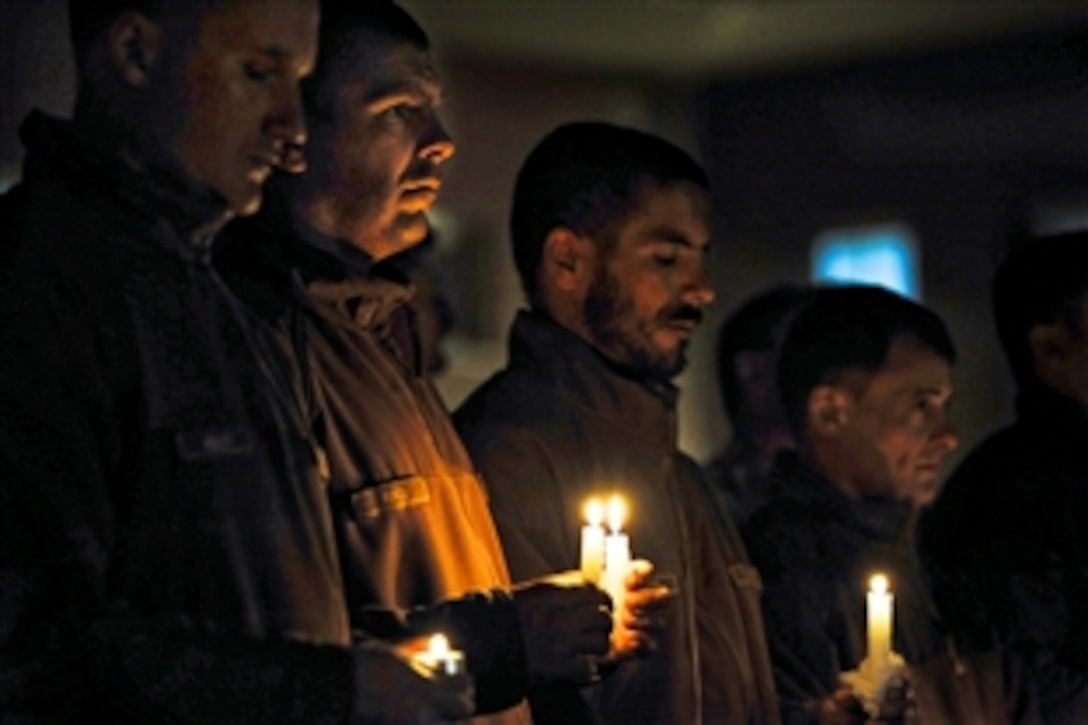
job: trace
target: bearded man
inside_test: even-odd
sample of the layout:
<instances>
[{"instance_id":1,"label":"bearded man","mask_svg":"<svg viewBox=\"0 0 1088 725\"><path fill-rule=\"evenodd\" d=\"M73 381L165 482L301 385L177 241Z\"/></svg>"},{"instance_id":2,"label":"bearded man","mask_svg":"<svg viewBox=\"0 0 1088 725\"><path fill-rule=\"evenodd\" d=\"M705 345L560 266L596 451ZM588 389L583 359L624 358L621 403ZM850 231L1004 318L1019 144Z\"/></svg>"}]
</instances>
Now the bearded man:
<instances>
[{"instance_id":1,"label":"bearded man","mask_svg":"<svg viewBox=\"0 0 1088 725\"><path fill-rule=\"evenodd\" d=\"M657 597L662 588L645 568L632 571L621 609L620 632L634 626L641 638L641 656L620 661L599 687L576 690L556 688L530 696L537 722L776 722L777 718L770 665L760 617L758 577L746 561L734 528L714 521L696 463L677 449L674 376L684 368L686 346L714 295L705 258L710 247L708 179L701 167L685 151L654 135L597 121L560 126L535 146L518 174L511 219L513 251L530 308L517 314L511 333L509 365L475 392L454 417L488 485L495 516L514 577L529 577L575 565L582 506L589 497L617 490L628 501L630 537L635 551L675 584L670 601Z\"/></svg>"}]
</instances>

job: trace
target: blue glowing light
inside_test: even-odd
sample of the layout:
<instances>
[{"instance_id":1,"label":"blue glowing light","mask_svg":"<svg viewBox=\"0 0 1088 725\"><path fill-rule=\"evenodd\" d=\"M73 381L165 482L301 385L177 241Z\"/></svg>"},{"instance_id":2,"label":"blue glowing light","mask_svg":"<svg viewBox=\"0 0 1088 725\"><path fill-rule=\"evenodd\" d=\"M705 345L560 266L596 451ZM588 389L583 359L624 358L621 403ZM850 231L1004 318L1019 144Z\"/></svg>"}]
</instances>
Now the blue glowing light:
<instances>
[{"instance_id":1,"label":"blue glowing light","mask_svg":"<svg viewBox=\"0 0 1088 725\"><path fill-rule=\"evenodd\" d=\"M894 224L880 226L829 230L818 236L813 246L812 261L812 278L814 282L826 284L870 284L882 286L912 299L921 300L921 286L918 272L917 245L913 234L905 225Z\"/></svg>"}]
</instances>

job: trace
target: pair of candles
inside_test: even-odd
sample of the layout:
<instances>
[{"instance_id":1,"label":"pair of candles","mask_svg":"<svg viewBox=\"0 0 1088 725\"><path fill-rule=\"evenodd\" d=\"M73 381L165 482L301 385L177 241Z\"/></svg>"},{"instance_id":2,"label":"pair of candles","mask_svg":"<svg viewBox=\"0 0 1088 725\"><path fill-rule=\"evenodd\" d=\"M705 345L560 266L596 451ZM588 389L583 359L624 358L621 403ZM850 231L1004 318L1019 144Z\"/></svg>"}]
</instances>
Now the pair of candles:
<instances>
[{"instance_id":1,"label":"pair of candles","mask_svg":"<svg viewBox=\"0 0 1088 725\"><path fill-rule=\"evenodd\" d=\"M585 508L586 523L581 530L580 570L587 580L596 583L612 597L614 613L620 612L626 588L624 583L631 559L630 537L621 531L625 514L625 504L618 495L614 495L607 501L607 512L600 499L594 498L588 501ZM609 532L601 525L607 514Z\"/></svg>"}]
</instances>

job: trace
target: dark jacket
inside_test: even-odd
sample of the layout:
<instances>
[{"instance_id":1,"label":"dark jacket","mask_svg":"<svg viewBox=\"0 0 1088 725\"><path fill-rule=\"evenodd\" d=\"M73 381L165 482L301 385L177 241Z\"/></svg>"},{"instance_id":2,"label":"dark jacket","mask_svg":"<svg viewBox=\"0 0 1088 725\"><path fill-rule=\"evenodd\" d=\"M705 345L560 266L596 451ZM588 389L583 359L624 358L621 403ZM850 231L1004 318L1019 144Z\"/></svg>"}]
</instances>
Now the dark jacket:
<instances>
[{"instance_id":1,"label":"dark jacket","mask_svg":"<svg viewBox=\"0 0 1088 725\"><path fill-rule=\"evenodd\" d=\"M932 602L928 581L914 552L911 532L914 516L911 505L884 499L859 500L848 497L791 451L779 453L768 479L770 502L755 512L742 529L742 536L765 584L763 607L784 719L791 723L815 723L819 703L840 687L840 674L857 669L866 655L866 593L871 575L878 572L887 575L894 598L894 650L905 659L917 702L919 723L997 723L1018 721L1012 697L1005 699L1005 662L986 651L973 658L959 657Z\"/></svg>"},{"instance_id":2,"label":"dark jacket","mask_svg":"<svg viewBox=\"0 0 1088 725\"><path fill-rule=\"evenodd\" d=\"M1016 423L988 437L964 459L920 523L919 548L937 583L937 599L952 624L971 646L987 646L991 632L997 630L999 643L1034 662L1043 713L1049 723L1088 723L1088 526L1084 525L1088 512L1088 411L1078 404L1043 390L1021 392Z\"/></svg>"},{"instance_id":3,"label":"dark jacket","mask_svg":"<svg viewBox=\"0 0 1088 725\"><path fill-rule=\"evenodd\" d=\"M352 692L349 628L324 488L315 471L311 446L299 427L297 408L274 380L263 376L251 342L254 331L207 263L208 232L226 209L220 197L191 181L101 155L66 123L34 115L22 127L28 153L22 183L11 193L20 203L5 205L5 255L0 277L0 640L0 712L41 721L90 718L112 722L271 721L288 713L313 723L346 720Z\"/></svg>"},{"instance_id":4,"label":"dark jacket","mask_svg":"<svg viewBox=\"0 0 1088 725\"><path fill-rule=\"evenodd\" d=\"M676 575L680 594L671 606L667 640L660 652L623 664L598 687L583 689L584 700L568 690L544 693L534 699L534 717L541 722L700 722L775 722L777 714L758 604L759 584L732 529L719 530L710 516L696 465L676 448L675 388L632 379L613 369L584 341L540 314L522 312L511 331L509 365L474 393L454 416L489 488L493 508L513 574L518 578L577 568L582 508L588 497L618 491L626 498L630 512L628 529L634 556L651 560L660 572Z\"/></svg>"},{"instance_id":5,"label":"dark jacket","mask_svg":"<svg viewBox=\"0 0 1088 725\"><path fill-rule=\"evenodd\" d=\"M466 650L467 664L477 679L478 706L485 712L511 706L523 698L526 676L519 625L510 597L510 577L481 482L454 428L449 413L422 365L410 301L412 286L391 264L373 265L369 257L350 245L324 236L287 211L287 204L273 191L259 216L237 222L226 229L217 262L234 288L256 314L279 331L280 347L302 374L296 384L306 402L307 418L327 456L331 504L344 568L347 601L356 629L371 630L383 611L409 617L416 627L446 627L455 643Z\"/></svg>"},{"instance_id":6,"label":"dark jacket","mask_svg":"<svg viewBox=\"0 0 1088 725\"><path fill-rule=\"evenodd\" d=\"M720 514L729 516L738 527L743 526L753 512L767 502L768 496L764 482L774 459L766 455L756 442L735 435L725 450L704 467L703 471L713 503Z\"/></svg>"}]
</instances>

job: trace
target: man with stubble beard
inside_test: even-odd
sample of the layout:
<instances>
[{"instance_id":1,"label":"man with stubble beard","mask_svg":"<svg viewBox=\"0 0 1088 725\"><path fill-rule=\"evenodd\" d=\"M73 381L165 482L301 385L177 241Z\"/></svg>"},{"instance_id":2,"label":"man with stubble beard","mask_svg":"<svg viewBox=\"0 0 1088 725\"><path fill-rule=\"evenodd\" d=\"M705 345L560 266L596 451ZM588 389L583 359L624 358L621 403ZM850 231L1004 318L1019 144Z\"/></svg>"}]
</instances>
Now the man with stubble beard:
<instances>
[{"instance_id":1,"label":"man with stubble beard","mask_svg":"<svg viewBox=\"0 0 1088 725\"><path fill-rule=\"evenodd\" d=\"M428 232L427 214L440 192L442 164L454 153L454 144L440 120L441 84L430 57L428 36L409 14L392 3L324 3L319 56L313 76L303 88L310 140L306 175L273 179L263 213L230 228L217 263L253 313L279 331L276 348L281 368L296 372L295 388L318 446L327 459L326 486L345 575L345 594L354 630L386 641L441 631L464 653L476 692L473 713L524 723L529 715L521 702L531 681L590 682L597 672L592 657L607 652L610 624L605 593L577 579L555 578L512 585L481 482L424 367L411 299L414 288L397 268L397 255L423 244ZM375 700L375 710L398 722L411 718L417 701L390 691Z\"/></svg>"},{"instance_id":2,"label":"man with stubble beard","mask_svg":"<svg viewBox=\"0 0 1088 725\"><path fill-rule=\"evenodd\" d=\"M673 588L653 579L651 566L635 565L627 577L616 642L633 630L637 656L613 661L599 688L544 688L530 695L537 722L777 722L771 671L760 618L758 577L746 561L734 529L714 521L696 463L677 449L674 377L684 368L686 346L714 294L705 258L710 248L708 179L699 165L677 146L650 134L605 123L583 122L557 127L532 150L517 177L511 220L513 251L530 309L519 312L511 328L509 365L476 390L454 417L489 487L493 509L514 576L528 576L576 564L583 504L591 497L618 491L627 501L630 537L635 554L675 581Z\"/></svg>"}]
</instances>

